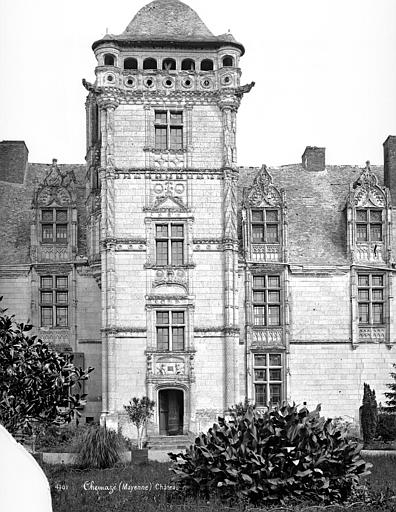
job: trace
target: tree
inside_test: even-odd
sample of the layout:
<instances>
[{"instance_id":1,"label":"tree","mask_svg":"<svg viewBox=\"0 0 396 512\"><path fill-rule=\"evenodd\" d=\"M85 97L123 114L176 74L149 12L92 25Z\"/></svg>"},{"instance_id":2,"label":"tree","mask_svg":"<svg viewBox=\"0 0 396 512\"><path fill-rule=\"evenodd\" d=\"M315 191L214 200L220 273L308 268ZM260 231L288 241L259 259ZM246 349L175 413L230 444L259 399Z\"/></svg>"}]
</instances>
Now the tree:
<instances>
[{"instance_id":1,"label":"tree","mask_svg":"<svg viewBox=\"0 0 396 512\"><path fill-rule=\"evenodd\" d=\"M364 383L364 392L362 406L360 407L361 429L362 427L363 437L364 443L367 444L374 440L376 434L378 419L378 414L376 398L375 394L375 390L371 390L369 385L366 383Z\"/></svg>"},{"instance_id":2,"label":"tree","mask_svg":"<svg viewBox=\"0 0 396 512\"><path fill-rule=\"evenodd\" d=\"M134 397L129 401L129 405L124 405L124 409L125 409L131 422L136 426L137 430L137 438L138 448L141 449L143 445L143 436L144 430L147 424L148 419L153 415L153 411L155 404L155 402L151 400L146 396L143 396L141 399Z\"/></svg>"},{"instance_id":3,"label":"tree","mask_svg":"<svg viewBox=\"0 0 396 512\"><path fill-rule=\"evenodd\" d=\"M62 424L71 421L75 414L80 415L76 408L84 404L85 394L81 395L74 390L81 390L81 382L87 379L93 368L84 369L75 367L72 362L72 354L58 353L47 344L35 336L30 336L26 334L32 329L32 325L15 322L14 317L4 314L7 310L0 307L0 421L10 433L15 433L25 428L31 433L33 422Z\"/></svg>"},{"instance_id":4,"label":"tree","mask_svg":"<svg viewBox=\"0 0 396 512\"><path fill-rule=\"evenodd\" d=\"M392 412L396 412L396 372L391 372L390 374L394 381L392 383L388 384L387 385L387 386L391 391L385 393L385 395L388 399L386 402L388 406L387 411ZM396 364L393 364L393 366L396 370Z\"/></svg>"}]
</instances>

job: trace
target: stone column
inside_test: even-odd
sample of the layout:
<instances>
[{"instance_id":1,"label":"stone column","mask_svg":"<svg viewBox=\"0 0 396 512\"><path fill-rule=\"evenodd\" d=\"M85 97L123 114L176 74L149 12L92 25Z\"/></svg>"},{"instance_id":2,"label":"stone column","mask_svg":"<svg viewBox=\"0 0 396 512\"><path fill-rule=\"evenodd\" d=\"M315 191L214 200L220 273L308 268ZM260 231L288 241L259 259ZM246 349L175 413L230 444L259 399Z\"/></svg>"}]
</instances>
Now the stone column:
<instances>
[{"instance_id":1,"label":"stone column","mask_svg":"<svg viewBox=\"0 0 396 512\"><path fill-rule=\"evenodd\" d=\"M115 102L100 98L98 102L101 110L101 129L102 139L100 176L101 180L101 238L100 242L101 252L101 280L102 302L102 412L101 421L111 428L117 428L117 418L110 417L108 413L115 413L115 403L114 399L115 379L114 371L115 367L115 337L114 332L116 320L115 311L116 294L115 277L115 246L114 242L115 232L115 203L114 140L114 110L119 105Z\"/></svg>"},{"instance_id":2,"label":"stone column","mask_svg":"<svg viewBox=\"0 0 396 512\"><path fill-rule=\"evenodd\" d=\"M224 340L225 346L225 384L224 407L227 408L236 403L237 395L237 386L239 370L237 362L236 348L239 340L238 317L238 295L237 291L238 271L238 251L237 228L237 205L236 186L238 178L238 171L229 168L224 170L224 249L224 316L225 336Z\"/></svg>"}]
</instances>

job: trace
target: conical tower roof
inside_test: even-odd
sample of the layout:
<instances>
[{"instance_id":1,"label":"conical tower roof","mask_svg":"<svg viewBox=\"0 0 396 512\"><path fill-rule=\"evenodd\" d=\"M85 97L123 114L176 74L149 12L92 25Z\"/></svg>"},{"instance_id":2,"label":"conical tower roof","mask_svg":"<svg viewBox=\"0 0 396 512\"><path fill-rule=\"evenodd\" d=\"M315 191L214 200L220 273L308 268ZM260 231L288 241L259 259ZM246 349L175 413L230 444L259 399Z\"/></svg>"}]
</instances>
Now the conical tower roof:
<instances>
[{"instance_id":1,"label":"conical tower roof","mask_svg":"<svg viewBox=\"0 0 396 512\"><path fill-rule=\"evenodd\" d=\"M122 46L143 46L148 45L152 46L159 43L166 46L196 46L201 45L213 47L227 46L237 46L244 53L244 47L235 40L231 34L224 34L220 36L216 36L211 32L193 9L179 0L154 0L139 10L122 34L118 35L107 34L103 38L93 44L93 50L102 43L112 41Z\"/></svg>"}]
</instances>

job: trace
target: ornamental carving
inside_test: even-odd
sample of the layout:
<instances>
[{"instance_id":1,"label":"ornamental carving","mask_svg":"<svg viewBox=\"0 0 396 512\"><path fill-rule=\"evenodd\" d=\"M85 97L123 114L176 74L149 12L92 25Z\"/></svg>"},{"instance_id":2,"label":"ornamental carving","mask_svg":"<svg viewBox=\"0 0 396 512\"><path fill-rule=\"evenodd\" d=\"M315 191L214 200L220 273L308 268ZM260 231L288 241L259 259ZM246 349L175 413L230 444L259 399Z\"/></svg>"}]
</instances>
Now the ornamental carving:
<instances>
[{"instance_id":1,"label":"ornamental carving","mask_svg":"<svg viewBox=\"0 0 396 512\"><path fill-rule=\"evenodd\" d=\"M376 343L382 342L386 341L385 340L386 333L385 328L375 327L369 327L367 328L359 328L359 341L378 342Z\"/></svg>"},{"instance_id":2,"label":"ornamental carving","mask_svg":"<svg viewBox=\"0 0 396 512\"><path fill-rule=\"evenodd\" d=\"M351 185L349 200L350 205L357 207L372 207L385 208L388 202L388 196L387 191L385 188L378 185L378 178L372 171L368 160L365 168L356 182Z\"/></svg>"},{"instance_id":3,"label":"ornamental carving","mask_svg":"<svg viewBox=\"0 0 396 512\"><path fill-rule=\"evenodd\" d=\"M33 207L43 207L52 205L65 206L72 204L76 201L75 188L76 178L73 170L68 172L60 169L57 164L57 160L53 159L50 169L47 173L42 182L38 187L33 198Z\"/></svg>"},{"instance_id":4,"label":"ornamental carving","mask_svg":"<svg viewBox=\"0 0 396 512\"><path fill-rule=\"evenodd\" d=\"M185 373L185 367L184 362L157 362L156 365L156 374L161 375L184 375Z\"/></svg>"},{"instance_id":5,"label":"ornamental carving","mask_svg":"<svg viewBox=\"0 0 396 512\"><path fill-rule=\"evenodd\" d=\"M150 188L150 199L151 209L157 210L158 209L180 209L186 212L187 204L187 181L178 179L173 180L170 175L166 180L152 180Z\"/></svg>"},{"instance_id":6,"label":"ornamental carving","mask_svg":"<svg viewBox=\"0 0 396 512\"><path fill-rule=\"evenodd\" d=\"M282 191L278 190L273 184L273 179L266 166L263 164L259 172L255 177L252 188L245 191L245 198L244 202L246 207L261 207L282 206Z\"/></svg>"},{"instance_id":7,"label":"ornamental carving","mask_svg":"<svg viewBox=\"0 0 396 512\"><path fill-rule=\"evenodd\" d=\"M155 271L155 277L153 281L153 287L176 285L180 286L187 291L187 280L186 271L183 269L170 269L162 270L163 269Z\"/></svg>"},{"instance_id":8,"label":"ornamental carving","mask_svg":"<svg viewBox=\"0 0 396 512\"><path fill-rule=\"evenodd\" d=\"M280 327L279 329L256 329L252 330L252 346L262 347L266 347L274 345L277 346L283 346L283 331Z\"/></svg>"}]
</instances>

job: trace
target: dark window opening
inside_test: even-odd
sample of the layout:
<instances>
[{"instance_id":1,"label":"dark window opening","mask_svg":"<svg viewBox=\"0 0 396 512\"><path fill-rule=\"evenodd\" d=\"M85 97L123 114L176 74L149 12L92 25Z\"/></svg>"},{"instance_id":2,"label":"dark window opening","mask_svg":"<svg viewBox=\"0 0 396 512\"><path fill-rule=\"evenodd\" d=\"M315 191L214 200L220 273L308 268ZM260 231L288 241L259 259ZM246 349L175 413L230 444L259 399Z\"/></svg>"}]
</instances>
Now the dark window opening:
<instances>
[{"instance_id":1,"label":"dark window opening","mask_svg":"<svg viewBox=\"0 0 396 512\"><path fill-rule=\"evenodd\" d=\"M184 311L157 311L156 316L157 344L157 349L162 351L184 351L185 331L185 318Z\"/></svg>"},{"instance_id":2,"label":"dark window opening","mask_svg":"<svg viewBox=\"0 0 396 512\"><path fill-rule=\"evenodd\" d=\"M191 71L195 70L195 62L191 59L185 59L182 61L181 68L181 69L187 71Z\"/></svg>"},{"instance_id":3,"label":"dark window opening","mask_svg":"<svg viewBox=\"0 0 396 512\"><path fill-rule=\"evenodd\" d=\"M106 54L104 57L104 65L109 66L114 66L115 62L115 56L111 54Z\"/></svg>"},{"instance_id":4,"label":"dark window opening","mask_svg":"<svg viewBox=\"0 0 396 512\"><path fill-rule=\"evenodd\" d=\"M164 59L162 65L162 69L168 71L172 70L176 70L176 62L174 59L168 58L166 59Z\"/></svg>"},{"instance_id":5,"label":"dark window opening","mask_svg":"<svg viewBox=\"0 0 396 512\"><path fill-rule=\"evenodd\" d=\"M223 65L223 67L230 67L234 66L234 62L233 57L229 56L225 56L222 61Z\"/></svg>"},{"instance_id":6,"label":"dark window opening","mask_svg":"<svg viewBox=\"0 0 396 512\"><path fill-rule=\"evenodd\" d=\"M201 63L201 70L204 71L212 71L213 69L213 61L210 59L204 59Z\"/></svg>"},{"instance_id":7,"label":"dark window opening","mask_svg":"<svg viewBox=\"0 0 396 512\"><path fill-rule=\"evenodd\" d=\"M358 274L358 302L359 324L368 325L380 325L384 323L385 307L385 290L384 275L380 274Z\"/></svg>"},{"instance_id":8,"label":"dark window opening","mask_svg":"<svg viewBox=\"0 0 396 512\"><path fill-rule=\"evenodd\" d=\"M133 58L126 58L124 61L124 69L127 70L137 69L138 67L137 59Z\"/></svg>"},{"instance_id":9,"label":"dark window opening","mask_svg":"<svg viewBox=\"0 0 396 512\"><path fill-rule=\"evenodd\" d=\"M146 70L151 70L149 69L156 70L157 68L157 63L156 59L150 58L148 58L144 60L143 65L143 69Z\"/></svg>"},{"instance_id":10,"label":"dark window opening","mask_svg":"<svg viewBox=\"0 0 396 512\"><path fill-rule=\"evenodd\" d=\"M183 113L178 111L155 111L155 145L156 149L168 149L179 150L183 148Z\"/></svg>"}]
</instances>

